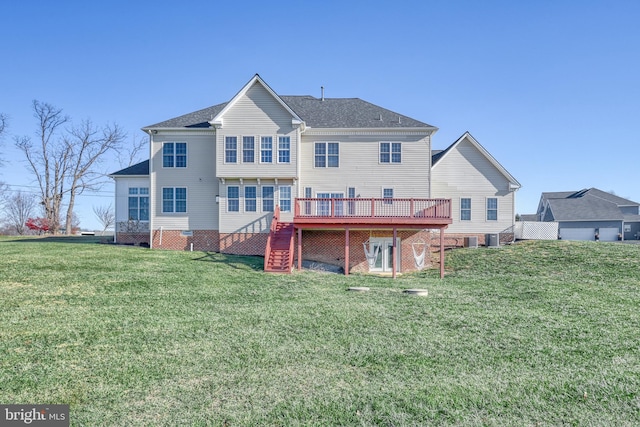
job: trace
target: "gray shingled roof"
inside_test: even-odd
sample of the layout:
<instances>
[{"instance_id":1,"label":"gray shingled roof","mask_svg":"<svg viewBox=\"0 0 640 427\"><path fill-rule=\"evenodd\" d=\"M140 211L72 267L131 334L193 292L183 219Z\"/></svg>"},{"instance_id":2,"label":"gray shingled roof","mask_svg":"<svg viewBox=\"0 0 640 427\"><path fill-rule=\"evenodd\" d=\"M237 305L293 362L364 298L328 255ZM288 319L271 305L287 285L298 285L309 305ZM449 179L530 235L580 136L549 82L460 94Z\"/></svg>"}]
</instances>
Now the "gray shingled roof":
<instances>
[{"instance_id":1,"label":"gray shingled roof","mask_svg":"<svg viewBox=\"0 0 640 427\"><path fill-rule=\"evenodd\" d=\"M149 175L149 159L120 170L113 173L108 176L126 176L139 175L143 176L145 175Z\"/></svg>"},{"instance_id":2,"label":"gray shingled roof","mask_svg":"<svg viewBox=\"0 0 640 427\"><path fill-rule=\"evenodd\" d=\"M311 128L400 128L433 127L425 123L375 105L357 98L327 98L323 100L310 96L283 96L279 97ZM211 128L209 121L224 109L227 103L223 103L145 127L144 129L165 128Z\"/></svg>"},{"instance_id":3,"label":"gray shingled roof","mask_svg":"<svg viewBox=\"0 0 640 427\"><path fill-rule=\"evenodd\" d=\"M552 199L548 201L555 221L585 221L608 220L623 220L624 216L616 204L598 197L588 194L578 198Z\"/></svg>"},{"instance_id":4,"label":"gray shingled roof","mask_svg":"<svg viewBox=\"0 0 640 427\"><path fill-rule=\"evenodd\" d=\"M590 188L577 191L559 192L548 192L542 194L542 198L548 201L554 220L559 221L587 221L610 220L635 220L636 215L624 215L620 209L621 206L638 206L638 203L595 188Z\"/></svg>"}]
</instances>

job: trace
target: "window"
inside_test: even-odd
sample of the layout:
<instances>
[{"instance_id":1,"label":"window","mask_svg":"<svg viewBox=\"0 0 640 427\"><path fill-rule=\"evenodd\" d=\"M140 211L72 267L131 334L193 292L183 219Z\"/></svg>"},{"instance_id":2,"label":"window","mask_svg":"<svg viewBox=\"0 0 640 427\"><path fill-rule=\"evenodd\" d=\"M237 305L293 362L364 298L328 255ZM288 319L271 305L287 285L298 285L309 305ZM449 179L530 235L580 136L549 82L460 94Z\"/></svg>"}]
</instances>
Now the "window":
<instances>
[{"instance_id":1,"label":"window","mask_svg":"<svg viewBox=\"0 0 640 427\"><path fill-rule=\"evenodd\" d=\"M233 136L226 136L225 139L225 163L237 163L237 137Z\"/></svg>"},{"instance_id":2,"label":"window","mask_svg":"<svg viewBox=\"0 0 640 427\"><path fill-rule=\"evenodd\" d=\"M381 142L380 145L380 163L401 163L402 155L402 143Z\"/></svg>"},{"instance_id":3,"label":"window","mask_svg":"<svg viewBox=\"0 0 640 427\"><path fill-rule=\"evenodd\" d=\"M270 137L261 137L261 163L273 163L273 138L269 136Z\"/></svg>"},{"instance_id":4,"label":"window","mask_svg":"<svg viewBox=\"0 0 640 427\"><path fill-rule=\"evenodd\" d=\"M304 213L307 215L311 215L312 203L311 201L307 201L304 204L305 208L304 209ZM304 197L308 199L312 198L312 187L305 187L304 192Z\"/></svg>"},{"instance_id":5,"label":"window","mask_svg":"<svg viewBox=\"0 0 640 427\"><path fill-rule=\"evenodd\" d=\"M318 168L331 167L339 167L339 143L335 142L316 142L315 147L314 166Z\"/></svg>"},{"instance_id":6,"label":"window","mask_svg":"<svg viewBox=\"0 0 640 427\"><path fill-rule=\"evenodd\" d=\"M290 163L290 136L280 136L278 139L278 163Z\"/></svg>"},{"instance_id":7,"label":"window","mask_svg":"<svg viewBox=\"0 0 640 427\"><path fill-rule=\"evenodd\" d=\"M383 188L383 199L389 199L384 201L384 204L391 204L393 203L391 199L393 199L394 195L394 191L393 188Z\"/></svg>"},{"instance_id":8,"label":"window","mask_svg":"<svg viewBox=\"0 0 640 427\"><path fill-rule=\"evenodd\" d=\"M291 186L279 186L279 204L281 212L291 212Z\"/></svg>"},{"instance_id":9,"label":"window","mask_svg":"<svg viewBox=\"0 0 640 427\"><path fill-rule=\"evenodd\" d=\"M149 191L148 187L142 187L140 188L129 188L128 207L128 219L138 221L149 221Z\"/></svg>"},{"instance_id":10,"label":"window","mask_svg":"<svg viewBox=\"0 0 640 427\"><path fill-rule=\"evenodd\" d=\"M262 212L274 212L274 186L262 186Z\"/></svg>"},{"instance_id":11,"label":"window","mask_svg":"<svg viewBox=\"0 0 640 427\"><path fill-rule=\"evenodd\" d=\"M186 187L166 187L162 189L163 199L163 213L183 213L187 211L187 191Z\"/></svg>"},{"instance_id":12,"label":"window","mask_svg":"<svg viewBox=\"0 0 640 427\"><path fill-rule=\"evenodd\" d=\"M254 163L255 154L255 150L254 137L252 136L243 136L243 163Z\"/></svg>"},{"instance_id":13,"label":"window","mask_svg":"<svg viewBox=\"0 0 640 427\"><path fill-rule=\"evenodd\" d=\"M245 212L256 212L257 208L257 188L254 186L247 186L244 188L245 208Z\"/></svg>"},{"instance_id":14,"label":"window","mask_svg":"<svg viewBox=\"0 0 640 427\"><path fill-rule=\"evenodd\" d=\"M187 144L184 142L167 142L163 144L163 167L168 168L185 168L187 165Z\"/></svg>"},{"instance_id":15,"label":"window","mask_svg":"<svg viewBox=\"0 0 640 427\"><path fill-rule=\"evenodd\" d=\"M239 186L228 186L227 189L227 212L239 212Z\"/></svg>"},{"instance_id":16,"label":"window","mask_svg":"<svg viewBox=\"0 0 640 427\"><path fill-rule=\"evenodd\" d=\"M487 201L487 220L497 221L498 217L498 199L496 198L488 198Z\"/></svg>"},{"instance_id":17,"label":"window","mask_svg":"<svg viewBox=\"0 0 640 427\"><path fill-rule=\"evenodd\" d=\"M461 198L460 205L460 219L463 221L470 221L471 219L471 199L469 198Z\"/></svg>"}]
</instances>

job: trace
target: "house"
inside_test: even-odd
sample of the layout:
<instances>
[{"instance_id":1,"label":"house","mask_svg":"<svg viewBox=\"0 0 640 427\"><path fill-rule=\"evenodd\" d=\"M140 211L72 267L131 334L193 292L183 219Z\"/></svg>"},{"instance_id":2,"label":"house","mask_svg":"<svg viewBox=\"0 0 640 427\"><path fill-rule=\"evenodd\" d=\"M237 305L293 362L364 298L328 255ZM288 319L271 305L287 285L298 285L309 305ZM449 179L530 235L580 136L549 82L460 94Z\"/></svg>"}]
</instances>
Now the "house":
<instances>
[{"instance_id":1,"label":"house","mask_svg":"<svg viewBox=\"0 0 640 427\"><path fill-rule=\"evenodd\" d=\"M460 233L472 233L476 222L478 232L496 231L513 221L514 190L520 185L467 133L446 150L434 154L436 167L432 168L431 138L438 128L357 98L334 98L278 95L257 73L230 101L142 128L150 137L150 160L113 173L116 184L116 240L123 243L148 244L153 248L204 250L237 254L265 256L265 271L290 271L294 260L304 259L344 266L345 275L352 271L370 271L392 274L424 268L431 263L431 247L439 248L441 275L443 271L444 230L451 225ZM464 191L465 179L457 176L449 188L444 183L457 172L484 178L476 180L475 187ZM467 200L471 200L471 218L467 214Z\"/></svg>"},{"instance_id":2,"label":"house","mask_svg":"<svg viewBox=\"0 0 640 427\"><path fill-rule=\"evenodd\" d=\"M640 204L595 188L591 188L578 191L548 192L542 193L536 216L537 221L554 221L558 223L559 233L559 238L565 240L591 240L610 241L640 239Z\"/></svg>"}]
</instances>

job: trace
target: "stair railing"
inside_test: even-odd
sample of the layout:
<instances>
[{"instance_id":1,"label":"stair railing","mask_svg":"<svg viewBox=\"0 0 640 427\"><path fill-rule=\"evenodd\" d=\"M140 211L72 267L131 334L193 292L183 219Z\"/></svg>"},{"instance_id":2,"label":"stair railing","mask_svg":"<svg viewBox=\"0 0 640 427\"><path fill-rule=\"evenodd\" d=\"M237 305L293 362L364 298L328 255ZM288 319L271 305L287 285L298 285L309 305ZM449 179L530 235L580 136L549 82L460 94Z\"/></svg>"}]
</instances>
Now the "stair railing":
<instances>
[{"instance_id":1,"label":"stair railing","mask_svg":"<svg viewBox=\"0 0 640 427\"><path fill-rule=\"evenodd\" d=\"M272 238L277 228L277 225L279 221L280 215L280 209L279 205L276 205L274 211L270 227L270 231L267 240L265 252L264 265L264 270L266 271L268 270L268 266L271 250L271 244Z\"/></svg>"}]
</instances>

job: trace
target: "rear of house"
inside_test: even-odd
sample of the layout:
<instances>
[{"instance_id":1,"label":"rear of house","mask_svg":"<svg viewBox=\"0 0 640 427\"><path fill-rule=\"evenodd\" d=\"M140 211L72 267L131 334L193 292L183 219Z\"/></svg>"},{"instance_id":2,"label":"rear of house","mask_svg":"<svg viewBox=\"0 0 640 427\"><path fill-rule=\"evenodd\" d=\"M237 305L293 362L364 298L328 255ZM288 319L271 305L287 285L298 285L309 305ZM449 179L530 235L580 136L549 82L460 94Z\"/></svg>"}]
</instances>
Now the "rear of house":
<instances>
[{"instance_id":1,"label":"rear of house","mask_svg":"<svg viewBox=\"0 0 640 427\"><path fill-rule=\"evenodd\" d=\"M356 98L334 98L278 95L256 74L230 101L143 128L150 138L150 155L145 176L143 163L111 174L116 181L117 240L121 242L145 242L153 248L182 250L191 249L250 255L266 255L273 237L274 218L292 233L296 243L288 257L341 265L346 271L375 271L392 273L421 269L430 264L430 246L442 247L441 235L451 222L453 195L456 214L466 215L461 200L471 198L473 228L464 218L456 220L456 233L479 233L500 231L512 223L514 194L519 184L467 133L440 160L441 177L436 180L432 167L431 138L438 128ZM454 174L456 162L482 178L481 188L463 190L469 183ZM448 188L445 181L452 180Z\"/></svg>"}]
</instances>

